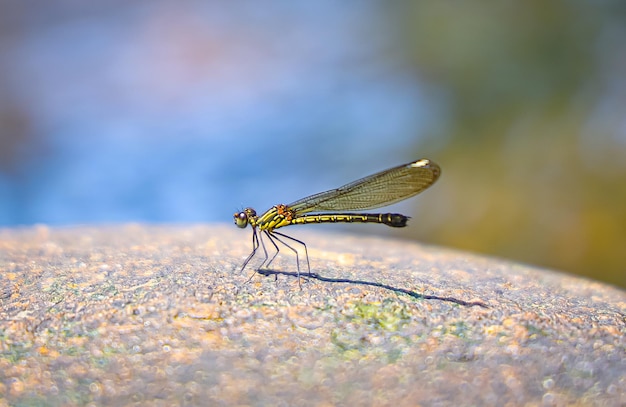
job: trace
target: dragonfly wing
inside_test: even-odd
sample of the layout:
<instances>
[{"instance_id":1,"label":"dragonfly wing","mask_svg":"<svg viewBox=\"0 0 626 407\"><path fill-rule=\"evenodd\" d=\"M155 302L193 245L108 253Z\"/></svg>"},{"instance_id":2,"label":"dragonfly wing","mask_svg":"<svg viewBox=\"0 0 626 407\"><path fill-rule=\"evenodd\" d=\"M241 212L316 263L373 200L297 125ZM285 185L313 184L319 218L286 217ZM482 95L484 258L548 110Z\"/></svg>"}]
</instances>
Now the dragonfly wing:
<instances>
[{"instance_id":1,"label":"dragonfly wing","mask_svg":"<svg viewBox=\"0 0 626 407\"><path fill-rule=\"evenodd\" d=\"M393 204L413 196L426 189L437 180L441 172L438 165L427 159L421 159L416 161L391 168L355 181L336 189L316 194L297 201L288 206L299 214L317 211L321 212L330 211L351 211L372 209Z\"/></svg>"}]
</instances>

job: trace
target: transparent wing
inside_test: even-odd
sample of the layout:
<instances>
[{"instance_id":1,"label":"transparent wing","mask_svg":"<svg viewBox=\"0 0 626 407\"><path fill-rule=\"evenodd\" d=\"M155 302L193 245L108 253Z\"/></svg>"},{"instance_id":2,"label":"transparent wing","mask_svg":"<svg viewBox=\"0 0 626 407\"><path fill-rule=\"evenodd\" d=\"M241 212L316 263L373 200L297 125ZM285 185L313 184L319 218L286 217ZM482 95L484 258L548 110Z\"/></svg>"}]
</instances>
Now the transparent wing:
<instances>
[{"instance_id":1,"label":"transparent wing","mask_svg":"<svg viewBox=\"0 0 626 407\"><path fill-rule=\"evenodd\" d=\"M441 172L440 167L429 159L422 159L385 170L350 183L339 188L316 194L299 200L289 205L298 215L310 212L341 211L350 211L371 209L389 205L404 200L417 194L429 187L437 180Z\"/></svg>"}]
</instances>

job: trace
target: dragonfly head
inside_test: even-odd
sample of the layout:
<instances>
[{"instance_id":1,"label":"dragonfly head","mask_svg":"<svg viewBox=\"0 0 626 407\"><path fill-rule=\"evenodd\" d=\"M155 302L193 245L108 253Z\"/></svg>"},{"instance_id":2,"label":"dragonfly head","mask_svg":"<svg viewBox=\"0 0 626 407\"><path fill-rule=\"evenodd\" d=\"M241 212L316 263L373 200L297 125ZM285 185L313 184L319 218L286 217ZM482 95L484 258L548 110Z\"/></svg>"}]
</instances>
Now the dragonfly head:
<instances>
[{"instance_id":1,"label":"dragonfly head","mask_svg":"<svg viewBox=\"0 0 626 407\"><path fill-rule=\"evenodd\" d=\"M257 216L255 210L251 208L247 208L242 211L234 214L234 223L240 228L246 228L249 222L254 228L255 222Z\"/></svg>"}]
</instances>

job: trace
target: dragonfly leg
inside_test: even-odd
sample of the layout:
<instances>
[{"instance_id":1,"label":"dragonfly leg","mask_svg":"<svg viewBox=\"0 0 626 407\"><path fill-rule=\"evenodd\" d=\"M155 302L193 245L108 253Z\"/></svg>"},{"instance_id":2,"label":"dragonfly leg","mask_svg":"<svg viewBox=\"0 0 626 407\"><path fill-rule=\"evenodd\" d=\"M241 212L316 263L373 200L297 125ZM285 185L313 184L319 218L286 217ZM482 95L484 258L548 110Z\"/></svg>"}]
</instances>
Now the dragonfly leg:
<instances>
[{"instance_id":1,"label":"dragonfly leg","mask_svg":"<svg viewBox=\"0 0 626 407\"><path fill-rule=\"evenodd\" d=\"M264 243L263 237L261 233L261 231L259 231L259 237L260 243L264 253L264 259L262 263L260 264L259 269L263 268L263 266L267 261L269 257L268 254L267 250Z\"/></svg>"},{"instance_id":2,"label":"dragonfly leg","mask_svg":"<svg viewBox=\"0 0 626 407\"><path fill-rule=\"evenodd\" d=\"M261 264L260 268L266 263L269 256L268 255L262 236L256 229L254 229L253 236L253 250L252 252L245 261L242 267L242 271L245 267L254 256L259 247L262 248L265 255L263 262ZM248 283L256 273L255 269L255 273L250 276L246 283ZM272 244L273 243L275 247L276 245L272 240Z\"/></svg>"},{"instance_id":3,"label":"dragonfly leg","mask_svg":"<svg viewBox=\"0 0 626 407\"><path fill-rule=\"evenodd\" d=\"M298 282L301 288L300 281L301 277L299 261L299 255L298 251L283 240L278 237L279 236L293 241L300 244L304 247L308 273L310 275L311 271L310 270L310 266L307 248L305 243L299 240L287 235L274 231L272 236L295 253L296 257L297 264L297 268Z\"/></svg>"},{"instance_id":4,"label":"dragonfly leg","mask_svg":"<svg viewBox=\"0 0 626 407\"><path fill-rule=\"evenodd\" d=\"M274 235L278 235L291 240L302 245L304 247L305 255L307 263L307 270L309 274L311 273L308 252L306 244L304 242L287 235L274 231L273 233ZM284 241L280 241L296 253L296 257L298 255L297 251L293 248L287 245Z\"/></svg>"},{"instance_id":5,"label":"dragonfly leg","mask_svg":"<svg viewBox=\"0 0 626 407\"><path fill-rule=\"evenodd\" d=\"M253 232L252 237L253 249L249 256L246 259L243 264L241 268L242 272L246 266L249 262L254 256L256 252L259 247L259 243L256 229L254 229Z\"/></svg>"},{"instance_id":6,"label":"dragonfly leg","mask_svg":"<svg viewBox=\"0 0 626 407\"><path fill-rule=\"evenodd\" d=\"M266 261L263 262L259 268L260 269L265 268L267 269L277 256L280 250L278 245L276 243L272 237L271 233L266 230L264 232L270 241L272 243L276 250L274 254L268 262L268 257L266 253ZM275 273L275 280L277 280L277 276Z\"/></svg>"}]
</instances>

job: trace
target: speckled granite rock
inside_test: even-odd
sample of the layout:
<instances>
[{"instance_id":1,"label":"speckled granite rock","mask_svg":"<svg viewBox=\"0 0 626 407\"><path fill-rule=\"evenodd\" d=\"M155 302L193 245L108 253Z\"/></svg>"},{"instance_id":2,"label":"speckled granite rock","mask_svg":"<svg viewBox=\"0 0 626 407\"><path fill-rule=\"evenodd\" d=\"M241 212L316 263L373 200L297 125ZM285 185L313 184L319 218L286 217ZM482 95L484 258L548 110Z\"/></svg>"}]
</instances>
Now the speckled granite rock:
<instances>
[{"instance_id":1,"label":"speckled granite rock","mask_svg":"<svg viewBox=\"0 0 626 407\"><path fill-rule=\"evenodd\" d=\"M229 225L189 226L156 226L132 225L104 227L0 229L0 405L122 405L131 403L161 405L532 405L626 405L626 293L613 287L575 277L464 253L395 240L295 231L308 245L313 275L298 287L294 256L285 249L272 266L280 273L267 277L239 267L250 250L250 236Z\"/></svg>"}]
</instances>

